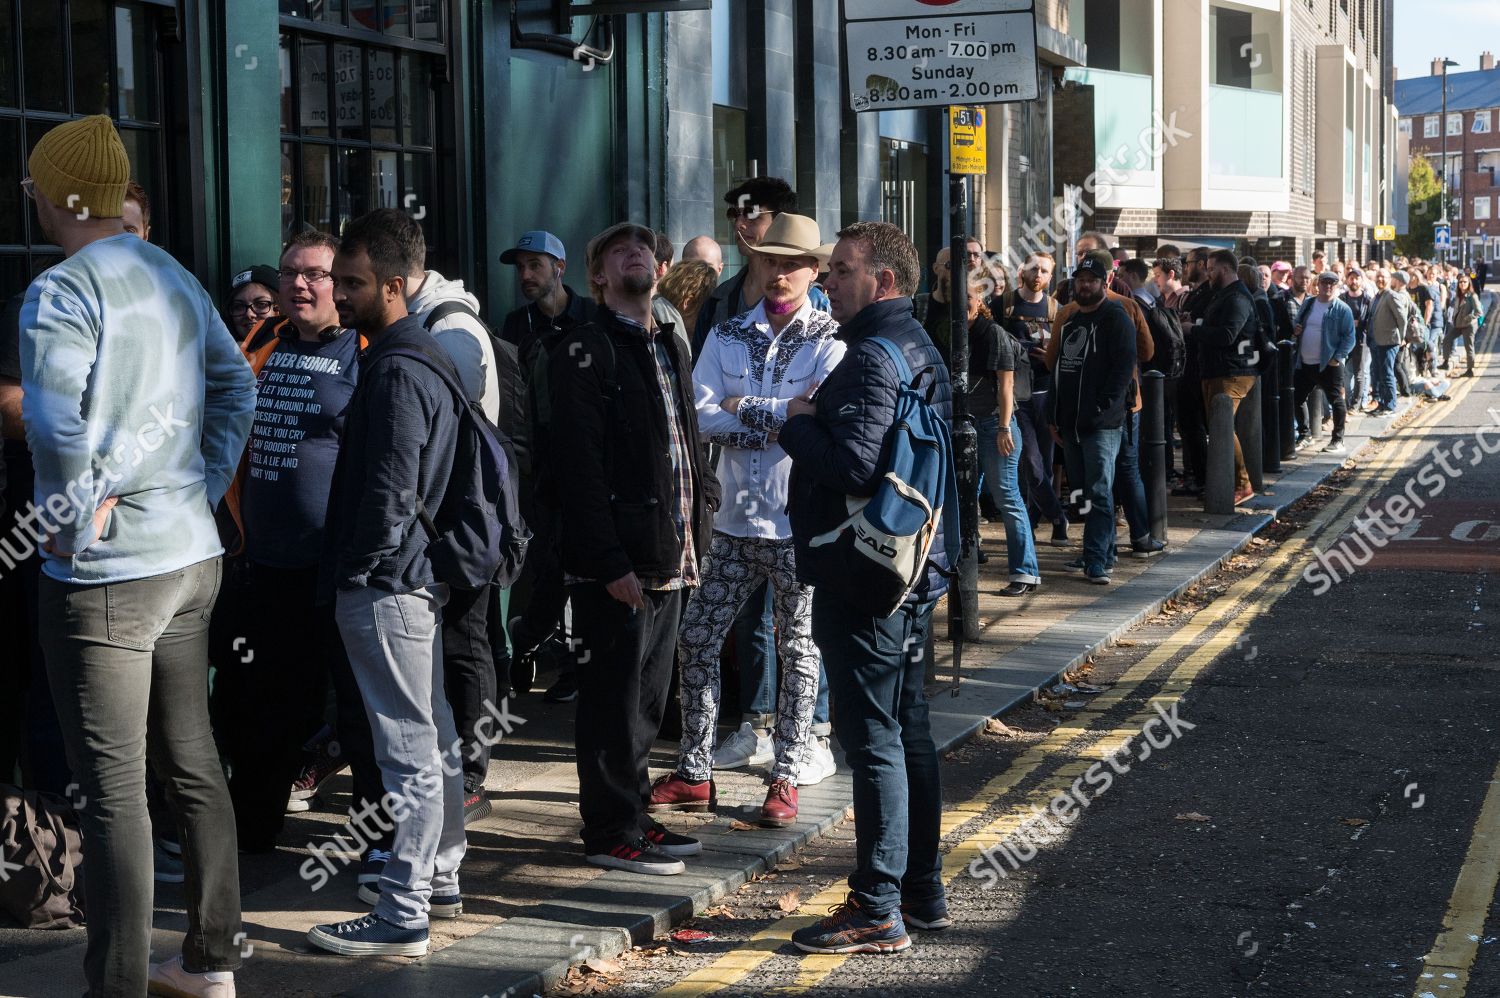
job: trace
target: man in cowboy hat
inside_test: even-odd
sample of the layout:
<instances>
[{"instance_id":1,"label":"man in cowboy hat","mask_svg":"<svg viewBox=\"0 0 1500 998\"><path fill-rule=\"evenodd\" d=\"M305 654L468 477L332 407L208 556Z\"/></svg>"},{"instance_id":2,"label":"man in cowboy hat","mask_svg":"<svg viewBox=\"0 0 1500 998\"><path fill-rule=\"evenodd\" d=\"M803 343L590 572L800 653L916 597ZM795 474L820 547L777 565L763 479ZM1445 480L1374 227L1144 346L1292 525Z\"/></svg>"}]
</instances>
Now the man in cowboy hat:
<instances>
[{"instance_id":1,"label":"man in cowboy hat","mask_svg":"<svg viewBox=\"0 0 1500 998\"><path fill-rule=\"evenodd\" d=\"M653 784L650 811L705 811L714 807L713 740L720 704L719 658L724 639L741 608L763 582L770 584L782 670L768 794L761 813L761 824L780 828L796 820L798 776L810 738L822 662L811 635L812 588L798 580L787 505L791 459L776 441L792 399L807 398L842 359L845 349L831 315L814 309L808 294L820 270L827 265L832 247L822 244L816 221L786 212L775 217L757 246L760 303L750 310L713 327L693 372L699 434L721 448L717 472L726 500L715 516L711 545L703 563L702 582L687 602L680 639L682 731L678 768Z\"/></svg>"}]
</instances>

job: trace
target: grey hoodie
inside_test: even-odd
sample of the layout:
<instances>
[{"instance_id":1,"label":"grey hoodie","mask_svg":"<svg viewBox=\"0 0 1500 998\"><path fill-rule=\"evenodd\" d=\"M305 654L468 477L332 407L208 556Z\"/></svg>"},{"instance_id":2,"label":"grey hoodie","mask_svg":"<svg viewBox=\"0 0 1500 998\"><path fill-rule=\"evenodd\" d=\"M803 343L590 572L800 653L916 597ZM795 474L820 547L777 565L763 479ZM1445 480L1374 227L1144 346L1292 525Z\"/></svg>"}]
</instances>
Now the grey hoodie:
<instances>
[{"instance_id":1,"label":"grey hoodie","mask_svg":"<svg viewBox=\"0 0 1500 998\"><path fill-rule=\"evenodd\" d=\"M455 312L434 323L429 331L452 360L459 373L465 390L471 400L479 402L490 422L498 423L500 414L500 388L491 335L483 324L462 313ZM449 301L461 301L477 316L480 310L478 299L466 290L462 281L446 279L436 271L428 270L422 283L408 299L408 313L421 319L435 307Z\"/></svg>"}]
</instances>

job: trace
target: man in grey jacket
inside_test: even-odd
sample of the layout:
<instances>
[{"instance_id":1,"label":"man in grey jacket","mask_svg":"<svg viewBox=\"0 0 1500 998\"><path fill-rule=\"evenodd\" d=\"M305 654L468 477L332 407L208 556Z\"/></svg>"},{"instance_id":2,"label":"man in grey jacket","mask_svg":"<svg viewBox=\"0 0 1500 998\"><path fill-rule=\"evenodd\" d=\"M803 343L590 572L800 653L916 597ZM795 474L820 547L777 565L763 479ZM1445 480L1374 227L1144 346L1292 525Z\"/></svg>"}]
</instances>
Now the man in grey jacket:
<instances>
[{"instance_id":1,"label":"man in grey jacket","mask_svg":"<svg viewBox=\"0 0 1500 998\"><path fill-rule=\"evenodd\" d=\"M1414 306L1405 289L1408 282L1407 273L1399 270L1390 273L1381 268L1376 277L1377 296L1370 308L1369 330L1372 352L1372 392L1378 406L1372 415L1389 418L1395 415L1396 397L1395 367L1398 354L1413 316Z\"/></svg>"}]
</instances>

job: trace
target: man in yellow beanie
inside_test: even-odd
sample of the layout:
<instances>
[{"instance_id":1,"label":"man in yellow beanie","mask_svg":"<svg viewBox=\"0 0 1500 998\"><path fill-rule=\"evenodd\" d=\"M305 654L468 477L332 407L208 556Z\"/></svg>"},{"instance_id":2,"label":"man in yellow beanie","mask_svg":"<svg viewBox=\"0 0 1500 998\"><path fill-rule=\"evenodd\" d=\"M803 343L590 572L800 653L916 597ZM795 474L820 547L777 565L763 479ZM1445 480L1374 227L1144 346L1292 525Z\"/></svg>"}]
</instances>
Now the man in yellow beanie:
<instances>
[{"instance_id":1,"label":"man in yellow beanie","mask_svg":"<svg viewBox=\"0 0 1500 998\"><path fill-rule=\"evenodd\" d=\"M239 460L252 423L255 389L249 366L204 289L169 254L126 231L121 216L131 165L110 119L97 115L59 125L43 136L30 157L26 192L34 199L43 230L67 257L30 284L21 312L22 412L35 468L35 504L24 516L45 555L39 594L39 631L70 765L78 785L87 872L88 946L83 964L91 996L155 993L233 998L233 970L240 965L240 911L234 818L206 709L208 623L220 583L220 545L213 516ZM148 756L174 807L187 866L188 930L180 956L149 967L153 901L152 842L144 789Z\"/></svg>"}]
</instances>

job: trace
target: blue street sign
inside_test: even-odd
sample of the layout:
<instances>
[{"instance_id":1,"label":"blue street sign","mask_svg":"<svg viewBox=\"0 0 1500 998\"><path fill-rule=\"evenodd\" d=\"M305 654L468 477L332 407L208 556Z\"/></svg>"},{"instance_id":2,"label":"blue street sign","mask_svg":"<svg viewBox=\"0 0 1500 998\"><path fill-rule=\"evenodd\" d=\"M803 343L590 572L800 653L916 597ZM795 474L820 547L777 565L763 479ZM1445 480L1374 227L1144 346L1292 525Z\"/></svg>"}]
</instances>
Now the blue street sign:
<instances>
[{"instance_id":1,"label":"blue street sign","mask_svg":"<svg viewBox=\"0 0 1500 998\"><path fill-rule=\"evenodd\" d=\"M1451 234L1451 227L1447 224L1435 224L1433 232L1435 249L1445 251L1452 249Z\"/></svg>"}]
</instances>

